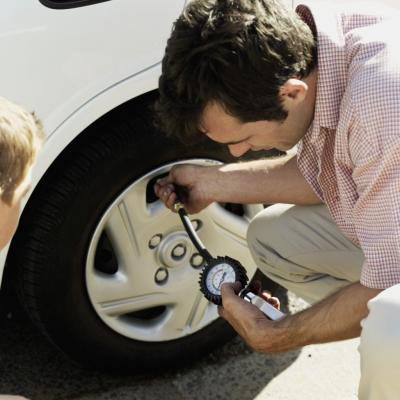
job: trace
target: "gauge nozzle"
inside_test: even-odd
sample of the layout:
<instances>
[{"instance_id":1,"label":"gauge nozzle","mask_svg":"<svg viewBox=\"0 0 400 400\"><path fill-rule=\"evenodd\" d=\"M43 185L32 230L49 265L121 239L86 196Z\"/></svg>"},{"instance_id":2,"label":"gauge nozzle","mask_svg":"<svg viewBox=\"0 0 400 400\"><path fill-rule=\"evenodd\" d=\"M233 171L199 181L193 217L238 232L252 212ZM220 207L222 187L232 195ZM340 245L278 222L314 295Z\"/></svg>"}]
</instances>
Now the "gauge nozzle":
<instances>
[{"instance_id":1,"label":"gauge nozzle","mask_svg":"<svg viewBox=\"0 0 400 400\"><path fill-rule=\"evenodd\" d=\"M261 297L246 289L243 289L239 294L240 297L258 307L269 319L274 320L278 320L284 317L286 315L274 307L266 301Z\"/></svg>"},{"instance_id":2,"label":"gauge nozzle","mask_svg":"<svg viewBox=\"0 0 400 400\"><path fill-rule=\"evenodd\" d=\"M178 201L174 203L173 207L174 211L178 213L180 209L184 209L184 204L182 202Z\"/></svg>"}]
</instances>

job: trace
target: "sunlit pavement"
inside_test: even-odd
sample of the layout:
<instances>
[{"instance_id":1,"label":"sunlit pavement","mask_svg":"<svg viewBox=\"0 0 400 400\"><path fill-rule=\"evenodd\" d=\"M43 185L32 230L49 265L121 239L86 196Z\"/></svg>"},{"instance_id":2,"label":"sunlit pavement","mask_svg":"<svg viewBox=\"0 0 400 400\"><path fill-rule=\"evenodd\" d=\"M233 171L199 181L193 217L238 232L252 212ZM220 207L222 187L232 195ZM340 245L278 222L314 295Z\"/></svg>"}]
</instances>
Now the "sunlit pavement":
<instances>
[{"instance_id":1,"label":"sunlit pavement","mask_svg":"<svg viewBox=\"0 0 400 400\"><path fill-rule=\"evenodd\" d=\"M302 349L281 354L262 354L252 352L239 337L190 366L141 374L128 371L124 374L109 374L96 371L88 371L71 362L52 346L20 315L0 314L0 394L20 394L32 400L202 400L206 399L225 400L355 400L359 373L359 361L357 349L358 340L315 346L308 346ZM289 304L291 313L307 305L295 296L289 296Z\"/></svg>"},{"instance_id":2,"label":"sunlit pavement","mask_svg":"<svg viewBox=\"0 0 400 400\"><path fill-rule=\"evenodd\" d=\"M357 392L358 382L360 374L359 369L359 354L357 348L359 344L359 338L347 341L321 345L310 346L303 348L300 355L285 371L273 378L254 400L297 400L353 400L357 399Z\"/></svg>"}]
</instances>

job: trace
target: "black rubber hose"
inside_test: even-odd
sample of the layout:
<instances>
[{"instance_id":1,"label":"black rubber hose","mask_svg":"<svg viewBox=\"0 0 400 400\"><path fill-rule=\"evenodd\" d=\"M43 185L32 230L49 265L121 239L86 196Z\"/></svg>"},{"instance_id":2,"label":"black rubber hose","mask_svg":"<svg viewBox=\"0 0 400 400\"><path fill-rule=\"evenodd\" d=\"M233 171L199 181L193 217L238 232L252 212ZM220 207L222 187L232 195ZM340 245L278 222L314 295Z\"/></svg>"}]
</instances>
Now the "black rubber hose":
<instances>
[{"instance_id":1,"label":"black rubber hose","mask_svg":"<svg viewBox=\"0 0 400 400\"><path fill-rule=\"evenodd\" d=\"M181 206L178 210L179 215L186 231L190 239L196 248L199 253L207 262L211 260L213 258L204 245L197 234L183 206Z\"/></svg>"}]
</instances>

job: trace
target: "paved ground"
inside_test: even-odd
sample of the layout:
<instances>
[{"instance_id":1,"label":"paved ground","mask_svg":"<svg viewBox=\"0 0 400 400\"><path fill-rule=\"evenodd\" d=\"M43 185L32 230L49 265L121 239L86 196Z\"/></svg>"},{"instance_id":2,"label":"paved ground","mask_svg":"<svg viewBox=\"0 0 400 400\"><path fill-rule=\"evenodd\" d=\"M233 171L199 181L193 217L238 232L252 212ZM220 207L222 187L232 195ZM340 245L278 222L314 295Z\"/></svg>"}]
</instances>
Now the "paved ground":
<instances>
[{"instance_id":1,"label":"paved ground","mask_svg":"<svg viewBox=\"0 0 400 400\"><path fill-rule=\"evenodd\" d=\"M357 340L333 344L306 347L301 350L278 355L266 355L253 353L237 338L223 348L207 356L190 367L168 371L157 375L113 376L91 371L85 371L65 358L36 333L32 326L17 314L11 317L5 314L0 316L0 393L8 393L21 394L33 400L160 400L196 400L215 399L226 400L356 400L356 389L358 377L358 354L356 350ZM291 296L290 303L292 309L302 308L305 304Z\"/></svg>"}]
</instances>

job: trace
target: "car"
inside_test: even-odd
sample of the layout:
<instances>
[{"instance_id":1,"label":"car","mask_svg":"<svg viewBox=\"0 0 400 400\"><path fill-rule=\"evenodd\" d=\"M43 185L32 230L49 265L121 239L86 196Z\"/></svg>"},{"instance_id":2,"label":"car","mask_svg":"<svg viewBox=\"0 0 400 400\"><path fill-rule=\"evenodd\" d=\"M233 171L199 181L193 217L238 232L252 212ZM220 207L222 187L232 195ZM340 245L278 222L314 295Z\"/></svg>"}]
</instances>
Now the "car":
<instances>
[{"instance_id":1,"label":"car","mask_svg":"<svg viewBox=\"0 0 400 400\"><path fill-rule=\"evenodd\" d=\"M0 46L3 52L0 82L2 95L34 111L43 123L47 136L34 170L32 188L25 201L18 229L12 242L0 255L1 292L17 295L27 314L51 342L79 364L99 368L128 369L164 368L192 361L221 345L234 335L232 329L218 317L217 308L206 300L199 290L199 274L204 261L189 240L177 215L166 209L154 194L153 185L157 178L166 174L174 164L187 162L211 166L232 160L226 149L210 142L195 146L185 146L168 138L154 126L152 107L158 95L157 90L161 59L172 25L184 6L184 0L150 0L142 1L120 0L3 0L0 21ZM200 237L213 255L228 255L240 261L252 277L257 271L246 245L246 230L249 221L263 205L240 206L225 204L213 204L191 218Z\"/></svg>"},{"instance_id":2,"label":"car","mask_svg":"<svg viewBox=\"0 0 400 400\"><path fill-rule=\"evenodd\" d=\"M194 360L224 343L233 336L233 331L218 316L216 307L205 300L199 289L198 280L203 261L188 238L177 215L166 209L154 194L153 185L157 178L166 174L174 164L186 162L211 165L232 160L226 149L210 142L195 146L185 146L166 137L153 123L152 105L158 96L157 89L164 49L173 23L185 5L185 0L3 0L0 18L0 47L3 53L0 79L1 95L34 110L43 122L47 137L34 171L32 188L26 199L18 230L10 245L0 253L1 292L13 296L15 292L28 315L51 342L79 363L102 368L163 368ZM264 205L241 206L226 204L213 204L199 214L191 216L200 237L213 255L228 255L242 262L251 278L257 273L246 244L246 230L249 221ZM384 0L389 4L396 5L395 0Z\"/></svg>"}]
</instances>

